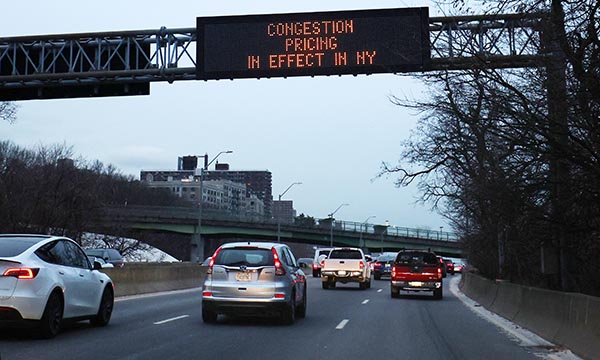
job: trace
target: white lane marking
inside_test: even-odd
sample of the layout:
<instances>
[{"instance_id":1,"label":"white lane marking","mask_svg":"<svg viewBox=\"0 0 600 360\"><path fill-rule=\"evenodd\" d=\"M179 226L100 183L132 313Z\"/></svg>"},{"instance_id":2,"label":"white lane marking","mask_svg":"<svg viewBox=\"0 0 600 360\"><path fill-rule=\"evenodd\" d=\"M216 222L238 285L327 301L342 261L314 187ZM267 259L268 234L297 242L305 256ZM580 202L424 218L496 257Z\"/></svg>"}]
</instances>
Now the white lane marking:
<instances>
[{"instance_id":1,"label":"white lane marking","mask_svg":"<svg viewBox=\"0 0 600 360\"><path fill-rule=\"evenodd\" d=\"M383 289L378 289L377 292L379 293L383 291Z\"/></svg>"},{"instance_id":2,"label":"white lane marking","mask_svg":"<svg viewBox=\"0 0 600 360\"><path fill-rule=\"evenodd\" d=\"M362 303L363 305L367 304L370 300L368 299L364 300Z\"/></svg>"},{"instance_id":3,"label":"white lane marking","mask_svg":"<svg viewBox=\"0 0 600 360\"><path fill-rule=\"evenodd\" d=\"M183 315L176 317L168 319L167 319L160 321L154 322L155 325L159 325L170 322L178 320L189 317L191 315Z\"/></svg>"},{"instance_id":4,"label":"white lane marking","mask_svg":"<svg viewBox=\"0 0 600 360\"><path fill-rule=\"evenodd\" d=\"M340 330L344 328L349 321L348 319L345 319L341 321L336 327L337 330Z\"/></svg>"}]
</instances>

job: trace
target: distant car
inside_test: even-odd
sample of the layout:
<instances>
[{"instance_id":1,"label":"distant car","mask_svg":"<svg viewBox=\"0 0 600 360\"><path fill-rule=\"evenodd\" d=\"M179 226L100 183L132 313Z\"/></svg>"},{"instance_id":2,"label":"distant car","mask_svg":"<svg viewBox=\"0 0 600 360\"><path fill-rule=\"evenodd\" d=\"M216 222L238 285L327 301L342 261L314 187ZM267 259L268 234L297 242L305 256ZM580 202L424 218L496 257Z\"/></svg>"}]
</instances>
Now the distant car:
<instances>
[{"instance_id":1,"label":"distant car","mask_svg":"<svg viewBox=\"0 0 600 360\"><path fill-rule=\"evenodd\" d=\"M107 263L104 259L93 256L88 255L88 258L93 267L94 266L94 262L98 262L100 264L102 268L114 268L114 265L110 263Z\"/></svg>"},{"instance_id":2,"label":"distant car","mask_svg":"<svg viewBox=\"0 0 600 360\"><path fill-rule=\"evenodd\" d=\"M438 261L442 270L442 277L447 277L447 269L446 264L441 256L437 256Z\"/></svg>"},{"instance_id":3,"label":"distant car","mask_svg":"<svg viewBox=\"0 0 600 360\"><path fill-rule=\"evenodd\" d=\"M252 242L226 243L216 250L209 265L203 287L202 300L202 317L204 322L215 323L219 314L247 316L264 315L277 315L284 323L292 324L296 317L306 317L307 297L306 277L296 260L291 250L287 245L280 243Z\"/></svg>"},{"instance_id":4,"label":"distant car","mask_svg":"<svg viewBox=\"0 0 600 360\"><path fill-rule=\"evenodd\" d=\"M332 248L328 247L326 248L317 248L314 255L313 262L313 277L320 277L321 275L321 264L323 260L323 259L327 257Z\"/></svg>"},{"instance_id":5,"label":"distant car","mask_svg":"<svg viewBox=\"0 0 600 360\"><path fill-rule=\"evenodd\" d=\"M458 273L462 273L465 267L465 264L462 262L458 261L454 263L454 271Z\"/></svg>"},{"instance_id":6,"label":"distant car","mask_svg":"<svg viewBox=\"0 0 600 360\"><path fill-rule=\"evenodd\" d=\"M442 265L434 253L429 251L417 250L403 250L398 253L393 265L391 277L391 297L395 298L400 296L400 291L410 291L414 292L427 291L432 291L434 299L442 299L443 295Z\"/></svg>"},{"instance_id":7,"label":"distant car","mask_svg":"<svg viewBox=\"0 0 600 360\"><path fill-rule=\"evenodd\" d=\"M373 268L373 274L375 280L380 280L382 276L390 276L391 274L392 266L396 257L397 253L386 253L379 256L374 263Z\"/></svg>"},{"instance_id":8,"label":"distant car","mask_svg":"<svg viewBox=\"0 0 600 360\"><path fill-rule=\"evenodd\" d=\"M50 338L56 336L60 331L64 319L80 320L89 319L94 326L104 326L108 324L112 314L114 299L113 283L107 275L97 270L101 269L97 262L95 268L90 263L82 248L74 241L66 237L43 235L0 235L0 326L20 326L33 323L41 337Z\"/></svg>"},{"instance_id":9,"label":"distant car","mask_svg":"<svg viewBox=\"0 0 600 360\"><path fill-rule=\"evenodd\" d=\"M445 264L447 273L454 275L455 270L454 269L454 264L452 260L448 259L443 259L444 263Z\"/></svg>"},{"instance_id":10,"label":"distant car","mask_svg":"<svg viewBox=\"0 0 600 360\"><path fill-rule=\"evenodd\" d=\"M106 248L97 248L93 249L86 249L85 252L87 255L92 256L103 259L105 261L114 265L114 267L120 268L124 266L124 261L121 255L118 250L114 249Z\"/></svg>"}]
</instances>

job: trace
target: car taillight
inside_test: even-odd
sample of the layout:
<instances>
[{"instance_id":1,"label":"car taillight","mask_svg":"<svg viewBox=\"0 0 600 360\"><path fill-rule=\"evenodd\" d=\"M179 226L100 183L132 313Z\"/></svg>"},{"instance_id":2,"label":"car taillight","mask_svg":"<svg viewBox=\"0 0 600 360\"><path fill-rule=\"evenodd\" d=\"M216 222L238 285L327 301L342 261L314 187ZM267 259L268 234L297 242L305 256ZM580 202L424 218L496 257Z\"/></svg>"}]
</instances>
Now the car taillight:
<instances>
[{"instance_id":1,"label":"car taillight","mask_svg":"<svg viewBox=\"0 0 600 360\"><path fill-rule=\"evenodd\" d=\"M316 270L318 269L318 267L316 263L313 264L313 269Z\"/></svg>"},{"instance_id":2,"label":"car taillight","mask_svg":"<svg viewBox=\"0 0 600 360\"><path fill-rule=\"evenodd\" d=\"M394 267L396 266L392 267L391 273L391 277L394 278L396 275L396 267Z\"/></svg>"},{"instance_id":3,"label":"car taillight","mask_svg":"<svg viewBox=\"0 0 600 360\"><path fill-rule=\"evenodd\" d=\"M274 262L276 270L275 273L277 276L281 276L286 274L286 272L280 260L279 261L279 257L275 248L272 248L271 250L273 254L274 258Z\"/></svg>"},{"instance_id":4,"label":"car taillight","mask_svg":"<svg viewBox=\"0 0 600 360\"><path fill-rule=\"evenodd\" d=\"M210 297L212 296L212 292L208 291L203 291L203 296L206 297Z\"/></svg>"},{"instance_id":5,"label":"car taillight","mask_svg":"<svg viewBox=\"0 0 600 360\"><path fill-rule=\"evenodd\" d=\"M325 262L325 261L324 259L321 263L321 268L324 268Z\"/></svg>"},{"instance_id":6,"label":"car taillight","mask_svg":"<svg viewBox=\"0 0 600 360\"><path fill-rule=\"evenodd\" d=\"M443 278L442 277L442 270L439 266L437 269L437 274L439 279Z\"/></svg>"},{"instance_id":7,"label":"car taillight","mask_svg":"<svg viewBox=\"0 0 600 360\"><path fill-rule=\"evenodd\" d=\"M361 261L363 260L359 261L359 267L361 270L364 269L364 265L365 266L363 261Z\"/></svg>"},{"instance_id":8,"label":"car taillight","mask_svg":"<svg viewBox=\"0 0 600 360\"><path fill-rule=\"evenodd\" d=\"M15 277L19 279L30 280L34 278L38 274L39 270L40 269L34 268L8 268L3 274L3 276L8 276Z\"/></svg>"},{"instance_id":9,"label":"car taillight","mask_svg":"<svg viewBox=\"0 0 600 360\"><path fill-rule=\"evenodd\" d=\"M211 258L211 260L210 260L206 274L209 275L213 273L213 267L217 256L221 250L221 247L219 247L215 252Z\"/></svg>"}]
</instances>

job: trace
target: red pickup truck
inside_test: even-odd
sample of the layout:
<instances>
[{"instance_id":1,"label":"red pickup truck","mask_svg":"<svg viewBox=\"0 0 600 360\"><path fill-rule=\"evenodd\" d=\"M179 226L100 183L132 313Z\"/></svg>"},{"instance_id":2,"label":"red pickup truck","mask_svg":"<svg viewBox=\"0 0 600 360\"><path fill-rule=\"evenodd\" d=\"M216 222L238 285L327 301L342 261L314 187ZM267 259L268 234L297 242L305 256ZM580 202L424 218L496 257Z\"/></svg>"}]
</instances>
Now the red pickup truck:
<instances>
[{"instance_id":1,"label":"red pickup truck","mask_svg":"<svg viewBox=\"0 0 600 360\"><path fill-rule=\"evenodd\" d=\"M421 250L403 250L398 253L393 265L391 275L391 297L395 298L400 296L400 290L413 292L428 291L432 291L435 299L442 299L443 295L442 269L435 253Z\"/></svg>"}]
</instances>

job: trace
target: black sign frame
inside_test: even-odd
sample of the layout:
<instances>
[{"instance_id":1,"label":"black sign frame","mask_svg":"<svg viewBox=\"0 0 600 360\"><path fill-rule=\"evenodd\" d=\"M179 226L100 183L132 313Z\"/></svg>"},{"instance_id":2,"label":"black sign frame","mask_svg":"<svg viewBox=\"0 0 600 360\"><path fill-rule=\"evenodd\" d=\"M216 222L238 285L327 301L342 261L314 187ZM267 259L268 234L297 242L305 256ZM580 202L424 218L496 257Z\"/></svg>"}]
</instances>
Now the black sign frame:
<instances>
[{"instance_id":1,"label":"black sign frame","mask_svg":"<svg viewBox=\"0 0 600 360\"><path fill-rule=\"evenodd\" d=\"M331 75L351 75L383 73L396 73L425 71L430 63L431 53L429 38L429 19L427 6L417 8L402 8L301 13L204 17L197 17L196 75L198 80ZM317 56L304 48L295 52L282 51L282 39L286 45L292 36L300 45L308 32L318 33L324 34L329 24L329 31L338 30L339 34L333 33L331 37L336 38L335 46L342 45L350 51L356 62L364 61L364 51L373 51L385 54L387 62L380 64L369 58L370 64L347 64L349 56L346 51L338 53L347 55L343 59L330 49L323 50ZM302 34L287 34L282 30L282 35L275 34L275 29L284 29L284 25L296 26L291 31L297 31ZM277 46L267 45L270 36L279 39ZM345 34L342 21L348 21L351 25ZM365 25L360 29L361 33L354 31L354 23ZM257 39L251 35L261 32L265 39ZM247 68L243 69L241 59L246 60ZM386 32L387 27L394 29L395 34ZM280 66L280 68L266 68L265 63L271 66ZM253 55L246 47L253 47ZM299 67L303 62L311 66ZM329 23L340 23L337 28ZM342 64L330 65L331 61ZM249 69L250 65L260 68ZM298 67L292 67L295 60ZM362 59L359 52L363 51ZM404 44L408 50L404 51Z\"/></svg>"}]
</instances>

